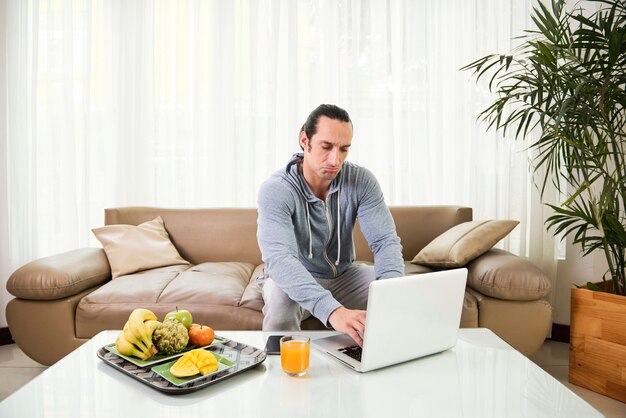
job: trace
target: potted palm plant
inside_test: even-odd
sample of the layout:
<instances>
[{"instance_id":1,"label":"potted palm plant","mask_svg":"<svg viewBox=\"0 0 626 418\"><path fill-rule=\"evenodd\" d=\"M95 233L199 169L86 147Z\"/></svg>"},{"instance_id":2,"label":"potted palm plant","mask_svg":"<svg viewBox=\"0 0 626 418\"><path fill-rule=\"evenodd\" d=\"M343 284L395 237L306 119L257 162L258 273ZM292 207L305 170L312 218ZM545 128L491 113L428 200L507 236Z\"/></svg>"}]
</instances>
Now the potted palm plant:
<instances>
[{"instance_id":1,"label":"potted palm plant","mask_svg":"<svg viewBox=\"0 0 626 418\"><path fill-rule=\"evenodd\" d=\"M521 45L508 55L488 55L462 68L472 71L476 79L487 78L495 100L479 116L488 126L528 141L532 154L532 166L541 179L539 184L542 200L554 210L545 225L556 234L572 237L575 244L580 246L585 256L598 251L603 252L609 268L602 278L591 278L585 287L572 289L570 336L570 382L626 402L626 335L626 229L626 3L622 0L596 0L585 3L593 6L592 11L577 7L568 11L564 1L553 0L549 7L539 0L531 15L537 29L527 31L521 38ZM551 182L565 199L561 202L546 201L544 190Z\"/></svg>"}]
</instances>

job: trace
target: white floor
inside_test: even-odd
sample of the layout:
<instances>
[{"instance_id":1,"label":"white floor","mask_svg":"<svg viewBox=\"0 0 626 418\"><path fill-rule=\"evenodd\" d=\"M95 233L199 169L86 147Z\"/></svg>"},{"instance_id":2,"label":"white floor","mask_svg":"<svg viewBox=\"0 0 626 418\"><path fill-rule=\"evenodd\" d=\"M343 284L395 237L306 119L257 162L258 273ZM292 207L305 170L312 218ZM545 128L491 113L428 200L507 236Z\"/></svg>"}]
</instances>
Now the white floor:
<instances>
[{"instance_id":1,"label":"white floor","mask_svg":"<svg viewBox=\"0 0 626 418\"><path fill-rule=\"evenodd\" d=\"M547 340L537 353L532 356L531 360L541 367L554 377L597 409L608 418L626 417L626 404L571 384L568 381L568 364L569 348L567 344ZM28 358L14 343L10 345L0 346L0 387L0 402L39 374L44 371L46 367Z\"/></svg>"},{"instance_id":2,"label":"white floor","mask_svg":"<svg viewBox=\"0 0 626 418\"><path fill-rule=\"evenodd\" d=\"M569 345L565 343L561 343L547 340L539 351L530 357L531 360L567 387L602 413L608 418L622 418L626 417L626 403L604 396L572 384L568 383L569 355Z\"/></svg>"},{"instance_id":3,"label":"white floor","mask_svg":"<svg viewBox=\"0 0 626 418\"><path fill-rule=\"evenodd\" d=\"M35 377L44 371L46 367L32 360L19 349L16 344L0 346L0 382L0 401L1 401Z\"/></svg>"}]
</instances>

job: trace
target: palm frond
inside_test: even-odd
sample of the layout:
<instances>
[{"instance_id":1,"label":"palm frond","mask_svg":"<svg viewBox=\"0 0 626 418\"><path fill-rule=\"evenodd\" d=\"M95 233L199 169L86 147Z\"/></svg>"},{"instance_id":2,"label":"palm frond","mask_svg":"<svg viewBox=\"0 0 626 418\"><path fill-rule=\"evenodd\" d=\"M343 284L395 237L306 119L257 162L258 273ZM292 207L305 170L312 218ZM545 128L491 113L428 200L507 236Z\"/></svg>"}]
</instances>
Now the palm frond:
<instances>
[{"instance_id":1,"label":"palm frond","mask_svg":"<svg viewBox=\"0 0 626 418\"><path fill-rule=\"evenodd\" d=\"M518 39L522 42L511 54L488 55L462 68L467 71L472 71L477 80L488 77L488 88L497 98L477 117L488 124L487 129L496 129L506 134L511 130L515 139L527 140L531 131L539 130L539 138L527 147L533 153L532 166L535 174L541 174L537 185L544 200L555 212L546 222L546 227L558 235L570 236L586 255L599 250L605 254L614 288L626 292L625 272L626 220L626 2L618 0L592 0L601 7L595 13L589 13L580 7L567 12L564 0L552 0L550 4L537 0L531 17L536 29L527 30ZM550 183L566 197L562 203L546 202L545 190Z\"/></svg>"}]
</instances>

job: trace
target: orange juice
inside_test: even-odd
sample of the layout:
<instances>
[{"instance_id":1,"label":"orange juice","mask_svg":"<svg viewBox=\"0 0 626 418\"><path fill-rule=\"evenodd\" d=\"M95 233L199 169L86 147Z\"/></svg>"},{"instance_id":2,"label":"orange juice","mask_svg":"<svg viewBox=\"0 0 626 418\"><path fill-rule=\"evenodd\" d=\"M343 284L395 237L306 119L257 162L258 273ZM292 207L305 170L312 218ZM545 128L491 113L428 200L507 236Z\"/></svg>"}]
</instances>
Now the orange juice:
<instances>
[{"instance_id":1,"label":"orange juice","mask_svg":"<svg viewBox=\"0 0 626 418\"><path fill-rule=\"evenodd\" d=\"M283 369L287 374L300 376L305 374L309 367L310 349L310 342L308 338L304 337L284 337L281 343L281 364ZM292 339L285 339L286 338L294 338Z\"/></svg>"}]
</instances>

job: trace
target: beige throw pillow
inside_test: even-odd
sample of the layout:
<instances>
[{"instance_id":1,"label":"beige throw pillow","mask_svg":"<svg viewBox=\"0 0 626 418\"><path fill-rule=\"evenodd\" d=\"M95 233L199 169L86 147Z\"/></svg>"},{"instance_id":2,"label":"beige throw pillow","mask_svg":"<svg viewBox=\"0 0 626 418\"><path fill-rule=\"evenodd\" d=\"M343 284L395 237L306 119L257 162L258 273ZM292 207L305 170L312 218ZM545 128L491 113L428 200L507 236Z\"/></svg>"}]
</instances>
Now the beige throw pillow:
<instances>
[{"instance_id":1,"label":"beige throw pillow","mask_svg":"<svg viewBox=\"0 0 626 418\"><path fill-rule=\"evenodd\" d=\"M112 277L114 279L120 276L144 270L172 265L189 264L189 262L183 259L169 239L169 235L165 229L163 220L160 216L152 220L136 226L132 225L111 225L93 229L91 230L102 245L110 264Z\"/></svg>"},{"instance_id":2,"label":"beige throw pillow","mask_svg":"<svg viewBox=\"0 0 626 418\"><path fill-rule=\"evenodd\" d=\"M485 221L473 221L462 223L451 228L433 240L414 257L411 263L443 268L450 268L461 267L487 251L494 245L512 231L520 222L513 220L487 220Z\"/></svg>"},{"instance_id":3,"label":"beige throw pillow","mask_svg":"<svg viewBox=\"0 0 626 418\"><path fill-rule=\"evenodd\" d=\"M539 300L547 295L551 289L550 280L544 272L526 259L498 249L491 249L479 258L474 260L468 266L468 272L467 285L482 294L494 298L506 300L525 301Z\"/></svg>"}]
</instances>

